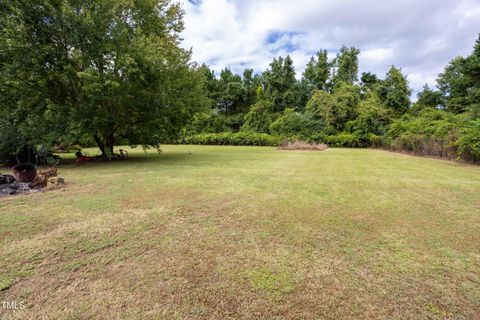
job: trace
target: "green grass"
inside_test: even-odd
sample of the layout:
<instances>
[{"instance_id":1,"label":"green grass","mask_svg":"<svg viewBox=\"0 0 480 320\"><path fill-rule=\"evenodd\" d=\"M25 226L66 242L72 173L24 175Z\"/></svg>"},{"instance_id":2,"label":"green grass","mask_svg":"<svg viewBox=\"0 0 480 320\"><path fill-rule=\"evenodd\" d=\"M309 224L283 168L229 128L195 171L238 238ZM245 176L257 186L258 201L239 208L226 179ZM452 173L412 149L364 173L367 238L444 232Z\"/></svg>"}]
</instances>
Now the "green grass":
<instances>
[{"instance_id":1,"label":"green grass","mask_svg":"<svg viewBox=\"0 0 480 320\"><path fill-rule=\"evenodd\" d=\"M247 147L164 146L161 154L131 150L131 160L107 163L65 164L59 172L67 181L66 188L38 194L0 199L0 297L2 301L25 301L28 308L15 312L0 310L0 318L15 319L47 318L52 319L243 319L271 318L286 319L474 319L480 312L480 168L446 161L414 157L374 150L331 149L321 152L278 151L273 148Z\"/></svg>"}]
</instances>

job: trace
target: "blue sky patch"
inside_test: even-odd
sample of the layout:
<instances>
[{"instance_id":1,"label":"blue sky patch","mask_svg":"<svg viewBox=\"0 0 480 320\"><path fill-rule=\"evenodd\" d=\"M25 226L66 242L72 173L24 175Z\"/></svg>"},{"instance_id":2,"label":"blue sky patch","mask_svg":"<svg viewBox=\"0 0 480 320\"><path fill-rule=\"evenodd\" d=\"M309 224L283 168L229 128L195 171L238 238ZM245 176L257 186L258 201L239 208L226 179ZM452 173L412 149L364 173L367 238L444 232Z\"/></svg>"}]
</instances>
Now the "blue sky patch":
<instances>
[{"instance_id":1,"label":"blue sky patch","mask_svg":"<svg viewBox=\"0 0 480 320\"><path fill-rule=\"evenodd\" d=\"M279 47L275 48L275 52L283 49L288 52L292 52L296 50L297 50L298 46L297 45L293 43L292 38L296 36L306 35L302 32L289 31L291 32L279 31L273 31L268 34L266 38L266 43L269 44L273 45L277 43L278 43ZM277 42L282 42L280 43Z\"/></svg>"}]
</instances>

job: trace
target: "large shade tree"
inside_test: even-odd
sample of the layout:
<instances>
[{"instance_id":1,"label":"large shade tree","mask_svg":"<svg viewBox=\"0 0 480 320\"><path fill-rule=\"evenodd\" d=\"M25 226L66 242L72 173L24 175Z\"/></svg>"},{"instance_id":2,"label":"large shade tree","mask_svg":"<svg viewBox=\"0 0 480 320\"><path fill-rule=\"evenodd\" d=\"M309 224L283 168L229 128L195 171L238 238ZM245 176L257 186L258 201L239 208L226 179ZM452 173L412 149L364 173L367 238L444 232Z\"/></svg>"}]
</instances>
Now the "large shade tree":
<instances>
[{"instance_id":1,"label":"large shade tree","mask_svg":"<svg viewBox=\"0 0 480 320\"><path fill-rule=\"evenodd\" d=\"M43 0L35 1L9 0L0 5L0 104L2 111L16 116L19 121L33 118L38 129L31 136L42 136L51 139L78 139L91 136L103 153L112 152L116 140L120 138L132 144L142 144L146 146L157 146L160 141L173 136L191 115L207 103L204 91L204 75L190 60L190 52L180 48L179 34L183 28L183 12L180 6L168 0L137 1L133 0Z\"/></svg>"}]
</instances>

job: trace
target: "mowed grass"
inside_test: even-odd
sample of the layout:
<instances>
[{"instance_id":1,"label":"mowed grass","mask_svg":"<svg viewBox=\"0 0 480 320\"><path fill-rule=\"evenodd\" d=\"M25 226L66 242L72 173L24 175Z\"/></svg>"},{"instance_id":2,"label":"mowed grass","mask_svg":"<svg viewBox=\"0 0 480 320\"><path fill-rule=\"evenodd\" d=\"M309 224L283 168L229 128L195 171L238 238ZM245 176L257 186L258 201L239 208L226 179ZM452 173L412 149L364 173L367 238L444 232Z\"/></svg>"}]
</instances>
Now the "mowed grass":
<instances>
[{"instance_id":1,"label":"mowed grass","mask_svg":"<svg viewBox=\"0 0 480 320\"><path fill-rule=\"evenodd\" d=\"M59 171L67 180L66 188L38 194L0 199L0 271L0 300L5 301L25 301L26 309L15 312L1 309L0 317L11 319L359 319L480 319L480 167L451 162L407 156L374 150L331 149L321 152L279 151L272 148L246 147L165 146L161 154L131 150L131 159L127 161L64 165Z\"/></svg>"}]
</instances>

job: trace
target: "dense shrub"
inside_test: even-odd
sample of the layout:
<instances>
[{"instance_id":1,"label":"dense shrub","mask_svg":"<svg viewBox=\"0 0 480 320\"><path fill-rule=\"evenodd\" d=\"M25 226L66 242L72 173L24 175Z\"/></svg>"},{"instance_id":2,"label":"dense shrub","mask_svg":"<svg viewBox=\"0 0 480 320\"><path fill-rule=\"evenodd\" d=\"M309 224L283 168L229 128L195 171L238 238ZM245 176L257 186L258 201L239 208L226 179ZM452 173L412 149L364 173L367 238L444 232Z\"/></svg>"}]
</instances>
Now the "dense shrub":
<instances>
[{"instance_id":1,"label":"dense shrub","mask_svg":"<svg viewBox=\"0 0 480 320\"><path fill-rule=\"evenodd\" d=\"M235 133L229 132L220 133L198 134L185 137L181 142L188 144L211 145L230 145L253 146L277 146L281 144L282 138L263 133L258 133L243 131Z\"/></svg>"},{"instance_id":2,"label":"dense shrub","mask_svg":"<svg viewBox=\"0 0 480 320\"><path fill-rule=\"evenodd\" d=\"M480 162L480 119L476 119L478 120L468 122L464 128L462 128L458 139L454 142L454 146L457 151L457 157L470 161L476 162Z\"/></svg>"},{"instance_id":3,"label":"dense shrub","mask_svg":"<svg viewBox=\"0 0 480 320\"><path fill-rule=\"evenodd\" d=\"M334 147L363 147L360 137L353 133L349 133L343 132L336 135L332 135L325 137L325 141L329 146Z\"/></svg>"},{"instance_id":4,"label":"dense shrub","mask_svg":"<svg viewBox=\"0 0 480 320\"><path fill-rule=\"evenodd\" d=\"M284 137L290 140L299 140L312 141L316 139L319 132L321 132L323 128L321 121L313 119L310 115L296 112L293 109L287 108L281 116L270 125L270 131L275 135Z\"/></svg>"},{"instance_id":5,"label":"dense shrub","mask_svg":"<svg viewBox=\"0 0 480 320\"><path fill-rule=\"evenodd\" d=\"M226 123L225 115L212 111L208 112L199 113L195 114L191 121L187 125L183 131L189 135L203 133L216 133L230 131Z\"/></svg>"},{"instance_id":6,"label":"dense shrub","mask_svg":"<svg viewBox=\"0 0 480 320\"><path fill-rule=\"evenodd\" d=\"M365 137L370 134L383 135L386 127L391 120L391 112L383 104L377 94L372 93L367 95L365 100L361 101L357 109L357 115L356 119L347 123L346 128L348 132L356 133L358 135Z\"/></svg>"},{"instance_id":7,"label":"dense shrub","mask_svg":"<svg viewBox=\"0 0 480 320\"><path fill-rule=\"evenodd\" d=\"M343 84L331 94L321 90L315 90L304 111L315 119L319 119L328 127L334 128L337 132L343 130L346 123L356 117L356 109L360 99L359 88L348 84Z\"/></svg>"},{"instance_id":8,"label":"dense shrub","mask_svg":"<svg viewBox=\"0 0 480 320\"><path fill-rule=\"evenodd\" d=\"M427 155L451 158L457 157L457 151L455 146L455 142L458 138L459 134L459 130L465 123L464 117L460 116L456 116L450 113L440 110L426 109L417 117L406 115L401 118L394 121L389 127L384 138L384 145L389 149L401 151L410 151L418 155Z\"/></svg>"},{"instance_id":9,"label":"dense shrub","mask_svg":"<svg viewBox=\"0 0 480 320\"><path fill-rule=\"evenodd\" d=\"M324 140L325 143L332 147L360 148L375 147L381 145L381 137L377 135L372 133L362 134L356 133L342 132L338 134L326 136Z\"/></svg>"},{"instance_id":10,"label":"dense shrub","mask_svg":"<svg viewBox=\"0 0 480 320\"><path fill-rule=\"evenodd\" d=\"M275 120L278 116L278 114L274 112L274 108L273 103L267 100L261 100L254 104L250 110L245 116L245 121L242 130L255 132L262 133L270 133L270 126Z\"/></svg>"}]
</instances>

